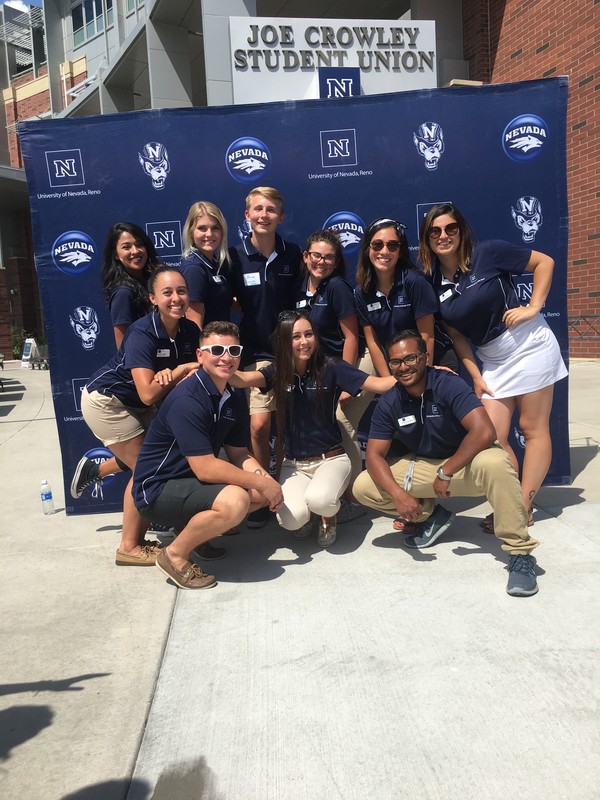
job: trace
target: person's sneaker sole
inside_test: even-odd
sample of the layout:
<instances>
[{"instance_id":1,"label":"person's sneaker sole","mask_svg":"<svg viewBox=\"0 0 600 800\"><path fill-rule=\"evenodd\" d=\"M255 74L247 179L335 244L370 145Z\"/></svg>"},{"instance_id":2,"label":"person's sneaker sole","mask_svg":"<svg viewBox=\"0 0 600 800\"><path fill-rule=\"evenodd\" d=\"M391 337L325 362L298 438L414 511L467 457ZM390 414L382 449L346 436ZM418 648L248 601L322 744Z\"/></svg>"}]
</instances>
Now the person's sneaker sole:
<instances>
[{"instance_id":1,"label":"person's sneaker sole","mask_svg":"<svg viewBox=\"0 0 600 800\"><path fill-rule=\"evenodd\" d=\"M430 523L431 518L420 524L423 526L421 532L417 535L404 537L403 544L407 547L413 549L424 549L432 546L448 529L452 524L456 515L443 508L438 514L444 513L443 521L439 522L435 519ZM432 524L435 528L434 532L427 536Z\"/></svg>"}]
</instances>

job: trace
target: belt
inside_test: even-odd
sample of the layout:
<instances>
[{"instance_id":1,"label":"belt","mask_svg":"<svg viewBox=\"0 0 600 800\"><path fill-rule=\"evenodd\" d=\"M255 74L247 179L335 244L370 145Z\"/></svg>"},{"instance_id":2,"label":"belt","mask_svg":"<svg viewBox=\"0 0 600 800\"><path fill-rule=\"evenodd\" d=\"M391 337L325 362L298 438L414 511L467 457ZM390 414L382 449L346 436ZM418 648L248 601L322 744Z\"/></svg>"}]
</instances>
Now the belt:
<instances>
[{"instance_id":1,"label":"belt","mask_svg":"<svg viewBox=\"0 0 600 800\"><path fill-rule=\"evenodd\" d=\"M339 456L344 454L345 452L344 448L340 446L332 449L324 453L317 455L309 455L303 456L299 458L293 458L285 454L285 458L289 460L296 461L315 462Z\"/></svg>"}]
</instances>

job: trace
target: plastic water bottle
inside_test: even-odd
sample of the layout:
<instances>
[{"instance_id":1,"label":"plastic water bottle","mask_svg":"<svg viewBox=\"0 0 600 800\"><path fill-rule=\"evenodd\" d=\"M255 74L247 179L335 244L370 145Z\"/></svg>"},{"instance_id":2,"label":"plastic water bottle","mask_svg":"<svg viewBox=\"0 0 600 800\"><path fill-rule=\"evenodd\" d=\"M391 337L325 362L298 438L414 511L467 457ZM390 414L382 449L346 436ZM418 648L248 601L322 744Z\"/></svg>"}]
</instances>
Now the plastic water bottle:
<instances>
[{"instance_id":1,"label":"plastic water bottle","mask_svg":"<svg viewBox=\"0 0 600 800\"><path fill-rule=\"evenodd\" d=\"M43 512L46 515L50 515L55 513L55 509L53 499L52 491L50 485L47 480L43 480L41 486L41 491L40 489Z\"/></svg>"}]
</instances>

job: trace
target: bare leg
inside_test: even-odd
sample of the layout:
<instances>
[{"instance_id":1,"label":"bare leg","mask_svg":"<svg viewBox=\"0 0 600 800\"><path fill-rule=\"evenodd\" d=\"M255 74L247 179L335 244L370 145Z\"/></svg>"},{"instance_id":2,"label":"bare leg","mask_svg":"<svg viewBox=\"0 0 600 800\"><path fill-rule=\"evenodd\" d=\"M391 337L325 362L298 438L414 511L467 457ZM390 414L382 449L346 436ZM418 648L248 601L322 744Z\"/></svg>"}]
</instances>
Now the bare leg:
<instances>
[{"instance_id":1,"label":"bare leg","mask_svg":"<svg viewBox=\"0 0 600 800\"><path fill-rule=\"evenodd\" d=\"M542 484L550 466L552 454L552 445L549 427L550 412L552 407L554 386L550 385L534 392L529 393L517 398L517 402L520 418L520 424L525 440L525 451L521 481L524 502L529 514L532 509L533 500Z\"/></svg>"},{"instance_id":2,"label":"bare leg","mask_svg":"<svg viewBox=\"0 0 600 800\"><path fill-rule=\"evenodd\" d=\"M115 457L113 457L102 462L99 466L99 478L103 479L110 475L121 473L122 471Z\"/></svg>"},{"instance_id":3,"label":"bare leg","mask_svg":"<svg viewBox=\"0 0 600 800\"><path fill-rule=\"evenodd\" d=\"M238 486L231 485L222 490L214 501L211 509L197 513L190 520L186 526L166 549L170 560L176 568L182 570L189 564L189 556L194 548L225 532L242 521L250 508L250 495L246 490Z\"/></svg>"},{"instance_id":4,"label":"bare leg","mask_svg":"<svg viewBox=\"0 0 600 800\"><path fill-rule=\"evenodd\" d=\"M254 413L250 417L251 441L252 453L264 470L268 472L270 464L270 448L269 443L271 427L271 412Z\"/></svg>"},{"instance_id":5,"label":"bare leg","mask_svg":"<svg viewBox=\"0 0 600 800\"><path fill-rule=\"evenodd\" d=\"M497 400L489 398L482 398L483 404L495 427L497 439L507 453L516 472L519 473L519 468L516 456L508 440L511 422L514 411L516 407L516 398L505 398Z\"/></svg>"},{"instance_id":6,"label":"bare leg","mask_svg":"<svg viewBox=\"0 0 600 800\"><path fill-rule=\"evenodd\" d=\"M131 492L133 480L133 475L125 488L123 507L123 521L122 538L119 549L122 553L136 554L140 552L140 546L143 541L149 523L141 517L134 504ZM133 471L144 439L144 434L140 434L132 439L125 442L114 443L110 446L115 455Z\"/></svg>"}]
</instances>

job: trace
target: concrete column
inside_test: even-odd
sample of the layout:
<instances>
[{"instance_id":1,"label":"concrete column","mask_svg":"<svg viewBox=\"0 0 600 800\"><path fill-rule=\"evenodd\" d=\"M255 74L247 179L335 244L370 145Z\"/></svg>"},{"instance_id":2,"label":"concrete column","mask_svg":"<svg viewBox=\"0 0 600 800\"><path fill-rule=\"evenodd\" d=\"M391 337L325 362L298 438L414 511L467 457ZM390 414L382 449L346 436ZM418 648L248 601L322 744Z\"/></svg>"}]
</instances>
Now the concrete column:
<instances>
[{"instance_id":1,"label":"concrete column","mask_svg":"<svg viewBox=\"0 0 600 800\"><path fill-rule=\"evenodd\" d=\"M233 105L232 73L228 17L233 16L246 16L250 17L256 15L256 0L202 0L202 23L206 77L207 105Z\"/></svg>"},{"instance_id":2,"label":"concrete column","mask_svg":"<svg viewBox=\"0 0 600 800\"><path fill-rule=\"evenodd\" d=\"M146 29L151 106L157 108L187 107L192 105L192 94L187 31L181 28L154 22L149 17L146 22Z\"/></svg>"}]
</instances>

